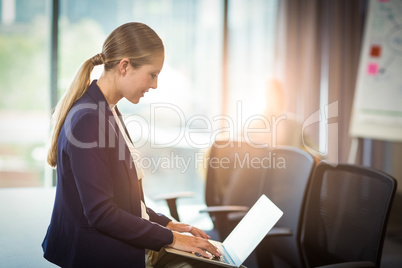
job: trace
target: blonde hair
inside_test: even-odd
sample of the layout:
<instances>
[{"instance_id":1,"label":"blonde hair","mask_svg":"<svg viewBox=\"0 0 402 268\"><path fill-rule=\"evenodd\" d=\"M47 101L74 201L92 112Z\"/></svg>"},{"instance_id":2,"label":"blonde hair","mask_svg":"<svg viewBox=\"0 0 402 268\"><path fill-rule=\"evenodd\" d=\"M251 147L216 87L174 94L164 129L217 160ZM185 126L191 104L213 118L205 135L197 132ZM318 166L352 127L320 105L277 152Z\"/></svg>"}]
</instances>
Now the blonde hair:
<instances>
[{"instance_id":1,"label":"blonde hair","mask_svg":"<svg viewBox=\"0 0 402 268\"><path fill-rule=\"evenodd\" d=\"M48 164L52 167L56 167L57 163L57 145L60 132L68 113L75 102L84 95L90 84L90 76L94 66L104 64L104 71L112 70L123 58L129 58L132 66L138 68L145 64L150 63L153 57L164 53L164 46L162 41L158 35L148 26L141 23L134 22L124 24L117 28L108 36L103 45L102 52L84 62L77 72L67 92L58 103L52 116L52 123L53 127L52 131L47 159Z\"/></svg>"}]
</instances>

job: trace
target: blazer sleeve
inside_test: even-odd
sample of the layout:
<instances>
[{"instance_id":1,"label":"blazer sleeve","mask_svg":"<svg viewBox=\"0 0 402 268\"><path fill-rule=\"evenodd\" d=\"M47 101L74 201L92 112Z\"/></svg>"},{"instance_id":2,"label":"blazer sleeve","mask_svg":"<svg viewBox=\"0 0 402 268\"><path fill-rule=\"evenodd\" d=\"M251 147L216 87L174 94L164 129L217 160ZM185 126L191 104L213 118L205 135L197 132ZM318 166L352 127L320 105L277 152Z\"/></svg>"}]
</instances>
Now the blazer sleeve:
<instances>
[{"instance_id":1,"label":"blazer sleeve","mask_svg":"<svg viewBox=\"0 0 402 268\"><path fill-rule=\"evenodd\" d=\"M111 169L108 158L108 150L107 146L102 146L99 142L102 134L108 139L104 128L105 124L100 124L100 117L98 112L88 112L77 116L68 129L69 144L68 148L72 170L82 204L84 213L90 225L104 234L126 242L137 247L159 250L164 246L173 243L173 235L171 231L163 226L166 221L162 216L158 216L155 212L151 213L156 220L163 225L145 220L126 211L118 207L113 200L113 179L111 173Z\"/></svg>"},{"instance_id":2,"label":"blazer sleeve","mask_svg":"<svg viewBox=\"0 0 402 268\"><path fill-rule=\"evenodd\" d=\"M150 221L155 222L163 226L165 226L172 220L164 215L163 214L154 212L151 208L147 207L147 212L150 218Z\"/></svg>"}]
</instances>

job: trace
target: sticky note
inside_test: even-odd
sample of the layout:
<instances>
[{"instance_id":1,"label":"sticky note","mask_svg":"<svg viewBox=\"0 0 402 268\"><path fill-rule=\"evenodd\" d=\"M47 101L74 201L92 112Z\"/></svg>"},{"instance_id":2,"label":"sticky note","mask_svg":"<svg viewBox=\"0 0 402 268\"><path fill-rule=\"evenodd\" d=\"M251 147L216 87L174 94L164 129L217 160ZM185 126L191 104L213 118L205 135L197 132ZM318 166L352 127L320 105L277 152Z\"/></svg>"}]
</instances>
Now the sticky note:
<instances>
[{"instance_id":1,"label":"sticky note","mask_svg":"<svg viewBox=\"0 0 402 268\"><path fill-rule=\"evenodd\" d=\"M372 45L370 49L370 56L373 57L380 57L381 55L381 46L379 45Z\"/></svg>"},{"instance_id":2,"label":"sticky note","mask_svg":"<svg viewBox=\"0 0 402 268\"><path fill-rule=\"evenodd\" d=\"M367 69L367 73L370 75L377 75L377 74L379 70L378 64L376 63L369 63Z\"/></svg>"}]
</instances>

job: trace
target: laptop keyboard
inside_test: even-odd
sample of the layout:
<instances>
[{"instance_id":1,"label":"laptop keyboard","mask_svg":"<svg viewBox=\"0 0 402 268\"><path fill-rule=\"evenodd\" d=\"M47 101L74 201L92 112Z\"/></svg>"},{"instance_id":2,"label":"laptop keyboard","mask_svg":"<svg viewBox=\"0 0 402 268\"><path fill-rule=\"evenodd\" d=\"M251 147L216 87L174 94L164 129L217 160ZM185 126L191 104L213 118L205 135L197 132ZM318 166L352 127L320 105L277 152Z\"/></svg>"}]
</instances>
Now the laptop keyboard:
<instances>
[{"instance_id":1,"label":"laptop keyboard","mask_svg":"<svg viewBox=\"0 0 402 268\"><path fill-rule=\"evenodd\" d=\"M213 256L212 259L220 262L226 263L230 263L226 257L225 251L221 245L221 244L214 243L213 241L210 241L214 246L218 248L218 250L221 254L221 256L220 257L216 256Z\"/></svg>"},{"instance_id":2,"label":"laptop keyboard","mask_svg":"<svg viewBox=\"0 0 402 268\"><path fill-rule=\"evenodd\" d=\"M223 255L219 257L217 256L212 255L211 261L212 260L213 260L221 262L225 262L226 259L225 259ZM195 253L196 256L206 258L204 257L200 254L199 253Z\"/></svg>"}]
</instances>

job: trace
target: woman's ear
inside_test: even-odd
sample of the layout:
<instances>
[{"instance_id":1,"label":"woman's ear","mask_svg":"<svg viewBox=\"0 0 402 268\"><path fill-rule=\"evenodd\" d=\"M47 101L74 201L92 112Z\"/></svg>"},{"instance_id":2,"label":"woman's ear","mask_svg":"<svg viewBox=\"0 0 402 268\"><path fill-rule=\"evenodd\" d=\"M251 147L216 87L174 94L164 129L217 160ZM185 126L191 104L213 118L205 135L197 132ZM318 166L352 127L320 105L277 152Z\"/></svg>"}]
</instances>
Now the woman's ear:
<instances>
[{"instance_id":1,"label":"woman's ear","mask_svg":"<svg viewBox=\"0 0 402 268\"><path fill-rule=\"evenodd\" d=\"M119 66L119 71L122 76L125 76L127 74L127 70L130 64L130 60L128 58L124 58L120 61Z\"/></svg>"}]
</instances>

